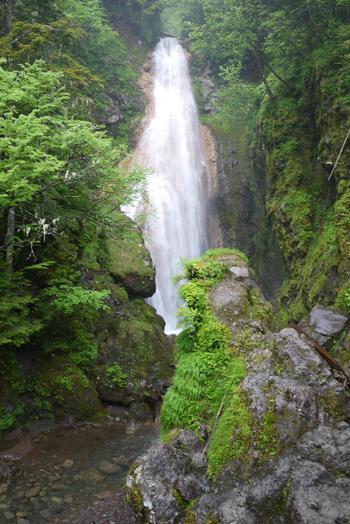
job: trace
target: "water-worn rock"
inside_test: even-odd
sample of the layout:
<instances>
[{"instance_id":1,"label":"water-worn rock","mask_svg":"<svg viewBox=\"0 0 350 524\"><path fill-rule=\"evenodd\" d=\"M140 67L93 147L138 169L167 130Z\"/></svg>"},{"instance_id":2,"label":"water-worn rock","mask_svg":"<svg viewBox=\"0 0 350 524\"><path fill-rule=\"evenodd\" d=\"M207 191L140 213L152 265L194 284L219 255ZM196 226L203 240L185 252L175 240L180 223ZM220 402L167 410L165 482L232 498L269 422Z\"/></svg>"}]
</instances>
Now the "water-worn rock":
<instances>
[{"instance_id":1,"label":"water-worn rock","mask_svg":"<svg viewBox=\"0 0 350 524\"><path fill-rule=\"evenodd\" d=\"M117 472L119 468L119 466L113 463L110 463L105 461L101 463L98 469L103 473L108 474L112 474Z\"/></svg>"},{"instance_id":2,"label":"water-worn rock","mask_svg":"<svg viewBox=\"0 0 350 524\"><path fill-rule=\"evenodd\" d=\"M66 459L63 464L63 467L67 469L69 469L74 465L74 461L71 459Z\"/></svg>"},{"instance_id":3,"label":"water-worn rock","mask_svg":"<svg viewBox=\"0 0 350 524\"><path fill-rule=\"evenodd\" d=\"M155 291L155 269L149 253L146 249L140 232L135 223L130 219L124 216L125 227L129 227L128 234L123 238L117 238L110 237L107 241L108 256L106 266L116 283L123 286L132 298L146 298L152 296Z\"/></svg>"},{"instance_id":4,"label":"water-worn rock","mask_svg":"<svg viewBox=\"0 0 350 524\"><path fill-rule=\"evenodd\" d=\"M200 524L211 522L223 524L329 524L350 522L350 410L349 395L333 375L328 365L294 329L285 329L278 333L266 333L266 324L259 318L262 329L257 329L254 315L264 313L264 304L256 294L256 287L251 278L232 273L213 289L210 299L213 311L231 330L233 347L242 347L242 337L250 328L249 346L241 350L247 373L240 387L249 411L250 436L243 444L243 451L233 460L228 458L214 480L208 477L204 447L192 433L184 431L170 444L157 444L135 463L129 474L126 487L128 499L135 511L147 522L154 524L169 524L193 522ZM234 432L226 437L234 446L235 438Z\"/></svg>"},{"instance_id":5,"label":"water-worn rock","mask_svg":"<svg viewBox=\"0 0 350 524\"><path fill-rule=\"evenodd\" d=\"M191 433L183 431L172 445L157 444L152 447L145 457L135 463L132 473L127 480L127 499L134 509L145 517L147 522L162 523L176 523L181 515L181 501L187 501L195 499L205 492L207 488L205 461L197 460L200 452L200 443Z\"/></svg>"},{"instance_id":6,"label":"water-worn rock","mask_svg":"<svg viewBox=\"0 0 350 524\"><path fill-rule=\"evenodd\" d=\"M40 486L35 486L29 489L25 492L25 496L26 498L30 498L35 497L39 495L41 489Z\"/></svg>"}]
</instances>

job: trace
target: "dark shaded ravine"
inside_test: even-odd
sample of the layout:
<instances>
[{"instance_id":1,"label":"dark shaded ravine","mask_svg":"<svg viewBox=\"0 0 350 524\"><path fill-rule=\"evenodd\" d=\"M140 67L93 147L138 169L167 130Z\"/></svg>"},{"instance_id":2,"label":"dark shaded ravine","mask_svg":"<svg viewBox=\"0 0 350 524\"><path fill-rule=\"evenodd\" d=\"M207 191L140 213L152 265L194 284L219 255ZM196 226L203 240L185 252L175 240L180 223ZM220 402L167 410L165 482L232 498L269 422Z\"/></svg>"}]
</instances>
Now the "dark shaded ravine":
<instances>
[{"instance_id":1,"label":"dark shaded ravine","mask_svg":"<svg viewBox=\"0 0 350 524\"><path fill-rule=\"evenodd\" d=\"M16 457L16 469L7 492L0 495L0 523L15 522L21 524L71 523L76 521L76 516L88 506L115 495L117 491L121 491L130 465L139 456L145 452L158 436L158 426L154 424L138 426L131 432L126 425L112 424L110 425L91 425L73 429L59 429L27 436L20 439L4 442L0 451L0 460L7 456Z\"/></svg>"}]
</instances>

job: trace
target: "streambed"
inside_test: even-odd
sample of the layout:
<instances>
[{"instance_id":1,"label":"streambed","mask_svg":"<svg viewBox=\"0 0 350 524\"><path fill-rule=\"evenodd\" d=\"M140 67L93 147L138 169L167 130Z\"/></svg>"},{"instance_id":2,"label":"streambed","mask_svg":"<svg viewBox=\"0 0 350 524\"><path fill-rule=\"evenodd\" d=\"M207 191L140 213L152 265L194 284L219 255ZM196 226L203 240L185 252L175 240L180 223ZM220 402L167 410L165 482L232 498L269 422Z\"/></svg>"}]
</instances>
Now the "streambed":
<instances>
[{"instance_id":1,"label":"streambed","mask_svg":"<svg viewBox=\"0 0 350 524\"><path fill-rule=\"evenodd\" d=\"M132 431L124 425L114 423L113 425L87 426L71 429L58 429L38 434L15 441L4 442L0 451L0 456L17 457L17 468L7 492L0 495L0 523L30 524L53 523L72 523L70 515L113 495L122 489L129 468L133 461L150 447L159 434L158 426L151 424L137 427Z\"/></svg>"}]
</instances>

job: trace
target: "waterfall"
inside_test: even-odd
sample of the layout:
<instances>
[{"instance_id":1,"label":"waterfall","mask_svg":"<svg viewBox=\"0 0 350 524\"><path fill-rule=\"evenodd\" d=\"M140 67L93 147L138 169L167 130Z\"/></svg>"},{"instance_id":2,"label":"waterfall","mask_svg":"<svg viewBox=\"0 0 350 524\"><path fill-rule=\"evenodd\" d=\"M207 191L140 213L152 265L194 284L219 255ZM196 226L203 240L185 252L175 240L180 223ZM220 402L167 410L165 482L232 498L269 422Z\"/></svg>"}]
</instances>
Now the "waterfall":
<instances>
[{"instance_id":1,"label":"waterfall","mask_svg":"<svg viewBox=\"0 0 350 524\"><path fill-rule=\"evenodd\" d=\"M165 331L169 334L176 332L176 310L180 303L176 286L173 282L173 277L181 273L181 259L196 258L208 248L208 211L209 171L202 142L200 126L189 74L187 57L179 42L174 38L163 38L156 47L153 57L153 82L152 103L150 115L137 147L136 160L139 165L149 168L150 173L147 178L147 206L144 228L145 243L150 252L156 268L156 292L148 301L166 321Z\"/></svg>"}]
</instances>

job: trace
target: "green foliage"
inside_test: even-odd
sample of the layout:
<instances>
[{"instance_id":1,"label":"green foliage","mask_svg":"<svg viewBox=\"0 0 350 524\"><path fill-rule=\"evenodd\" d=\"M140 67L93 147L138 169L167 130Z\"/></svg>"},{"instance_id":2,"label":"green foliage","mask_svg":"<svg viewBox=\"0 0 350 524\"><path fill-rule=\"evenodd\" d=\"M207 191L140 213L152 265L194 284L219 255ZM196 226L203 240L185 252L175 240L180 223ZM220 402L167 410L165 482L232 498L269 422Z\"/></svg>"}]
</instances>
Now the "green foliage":
<instances>
[{"instance_id":1,"label":"green foliage","mask_svg":"<svg viewBox=\"0 0 350 524\"><path fill-rule=\"evenodd\" d=\"M110 366L107 367L105 371L105 377L108 384L118 388L124 387L126 383L127 376L123 371L119 364L115 363Z\"/></svg>"},{"instance_id":2,"label":"green foliage","mask_svg":"<svg viewBox=\"0 0 350 524\"><path fill-rule=\"evenodd\" d=\"M337 307L346 313L350 313L350 287L346 286L341 289L337 296L335 303L336 307Z\"/></svg>"},{"instance_id":3,"label":"green foliage","mask_svg":"<svg viewBox=\"0 0 350 524\"><path fill-rule=\"evenodd\" d=\"M13 346L17 347L22 345L28 341L32 335L41 330L42 322L38 319L33 318L31 309L36 300L30 293L29 282L25 280L21 274L17 273L11 276L3 269L0 281L0 323L1 327L0 334L0 347Z\"/></svg>"},{"instance_id":4,"label":"green foliage","mask_svg":"<svg viewBox=\"0 0 350 524\"><path fill-rule=\"evenodd\" d=\"M105 303L105 299L112 293L108 290L100 291L96 291L82 288L81 286L75 286L61 285L63 286L49 288L46 292L49 296L53 298L52 303L59 311L66 315L70 315L78 309L91 309L94 311L107 311L111 308Z\"/></svg>"},{"instance_id":5,"label":"green foliage","mask_svg":"<svg viewBox=\"0 0 350 524\"><path fill-rule=\"evenodd\" d=\"M67 102L67 108L76 115L93 118L98 114L102 115L111 97L119 97L120 93L135 94L135 66L132 62L133 53L128 53L126 47L117 33L108 23L106 13L100 0L62 0L54 3L50 2L52 8L46 9L40 4L35 8L33 4L35 0L14 2L13 17L10 33L0 38L0 54L8 60L12 67L16 67L20 64L31 63L38 59L43 59L50 70L62 72L64 85L74 97ZM132 118L136 112L125 98L122 107Z\"/></svg>"},{"instance_id":6,"label":"green foliage","mask_svg":"<svg viewBox=\"0 0 350 524\"><path fill-rule=\"evenodd\" d=\"M0 432L10 428L14 425L15 421L16 420L14 415L11 413L0 413Z\"/></svg>"},{"instance_id":7,"label":"green foliage","mask_svg":"<svg viewBox=\"0 0 350 524\"><path fill-rule=\"evenodd\" d=\"M90 123L72 119L66 113L67 95L61 87L61 75L47 70L44 63L36 62L17 71L8 71L0 67L1 116L0 203L5 217L9 206L15 207L16 219L14 242L16 273L7 272L1 282L2 291L0 303L1 345L20 346L28 342L40 330L43 337L47 337L46 350L69 350L74 353L73 362L85 365L96 357L96 344L93 339L97 312L105 312L109 309L105 301L110 291L87 289L78 284L78 267L72 267L76 262L76 238L80 231L84 231L77 243L86 243L85 237L98 234L122 225L114 209L131 198L131 188L139 185L141 173L133 173L127 178L115 167L122 154L122 150L114 148L110 139ZM26 280L22 276L19 270L26 270ZM64 327L56 328L58 322L64 322ZM70 317L65 322L63 316ZM69 254L63 254L66 248Z\"/></svg>"},{"instance_id":8,"label":"green foliage","mask_svg":"<svg viewBox=\"0 0 350 524\"><path fill-rule=\"evenodd\" d=\"M208 296L210 289L226 275L228 267L220 260L220 256L233 255L231 250L208 251L201 259L183 263L188 282L180 288L180 295L188 305L181 310L182 324L185 328L178 336L176 342L177 367L173 382L165 397L161 414L162 432L164 438L176 428L188 428L198 432L201 424L206 424L212 429L217 412L222 401L226 398L224 411L214 435L208 454L210 475L215 475L224 463L233 458L232 445L228 436L235 432L237 439L237 455L244 451L245 441L250 433L248 425L249 414L239 391L239 386L246 374L243 360L230 349L231 334L226 326L217 320L210 310Z\"/></svg>"}]
</instances>

